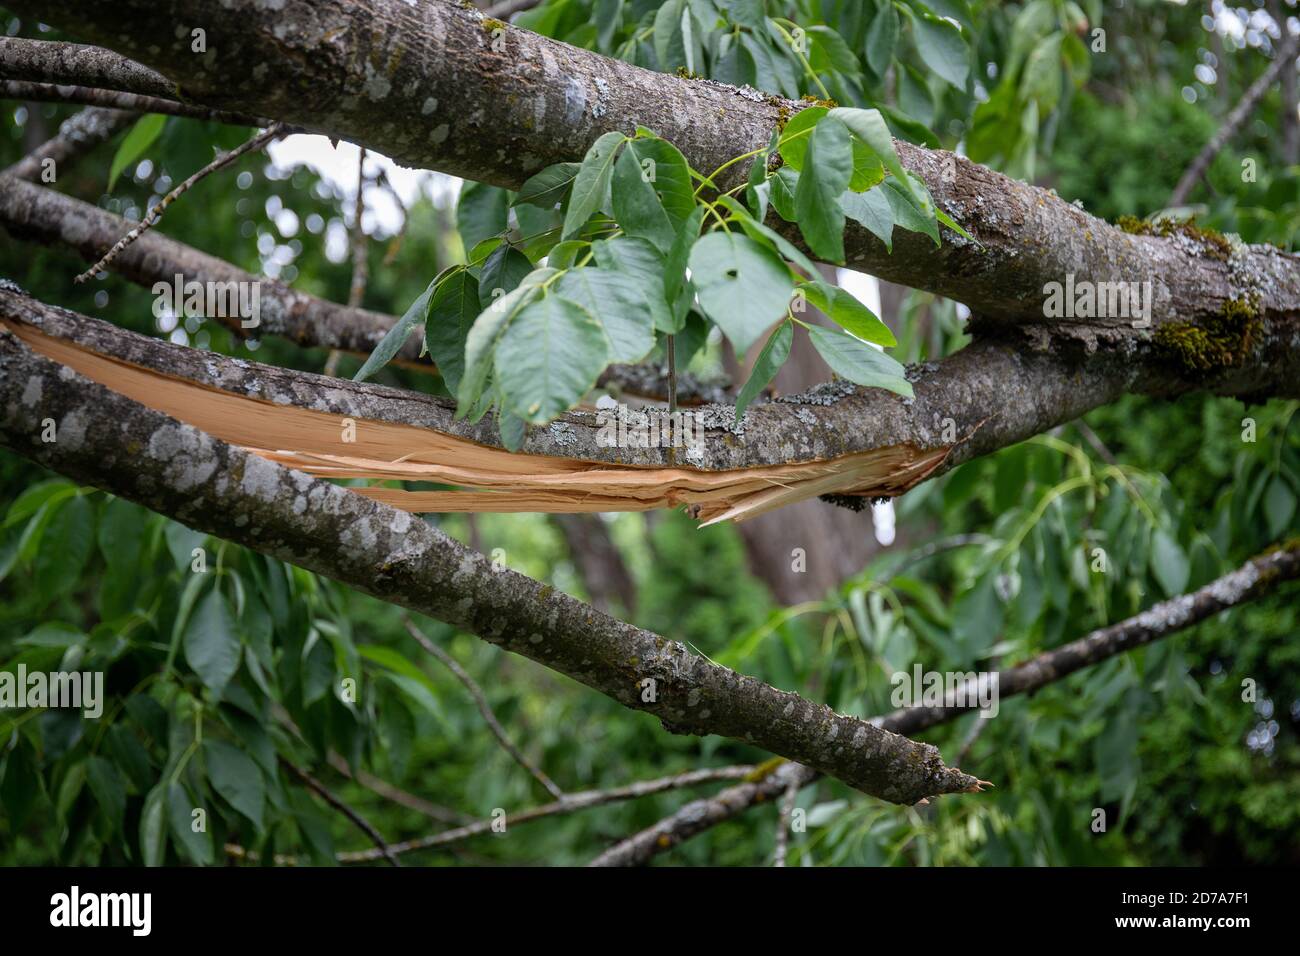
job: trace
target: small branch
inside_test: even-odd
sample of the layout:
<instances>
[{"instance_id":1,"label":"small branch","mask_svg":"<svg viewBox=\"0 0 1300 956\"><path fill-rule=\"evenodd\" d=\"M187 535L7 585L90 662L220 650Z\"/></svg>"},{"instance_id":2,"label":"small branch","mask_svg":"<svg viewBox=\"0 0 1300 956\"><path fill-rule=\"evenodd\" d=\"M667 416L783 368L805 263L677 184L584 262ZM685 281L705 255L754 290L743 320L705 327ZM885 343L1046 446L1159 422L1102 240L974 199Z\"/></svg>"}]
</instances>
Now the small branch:
<instances>
[{"instance_id":1,"label":"small branch","mask_svg":"<svg viewBox=\"0 0 1300 956\"><path fill-rule=\"evenodd\" d=\"M500 744L515 761L526 770L557 800L564 799L564 792L538 767L523 754L511 740L491 709L481 688L457 661L420 631L408 616L403 622L409 634L430 654L442 662L466 688L474 699L481 715Z\"/></svg>"},{"instance_id":2,"label":"small branch","mask_svg":"<svg viewBox=\"0 0 1300 956\"><path fill-rule=\"evenodd\" d=\"M785 867L788 848L791 822L796 799L800 788L797 777L787 786L780 810L776 835L776 844L773 863L773 867Z\"/></svg>"},{"instance_id":3,"label":"small branch","mask_svg":"<svg viewBox=\"0 0 1300 956\"><path fill-rule=\"evenodd\" d=\"M138 118L134 113L94 107L88 107L65 120L60 126L59 132L19 161L0 172L24 180L33 181L39 178L47 160L53 161L55 170L95 147L128 126Z\"/></svg>"},{"instance_id":4,"label":"small branch","mask_svg":"<svg viewBox=\"0 0 1300 956\"><path fill-rule=\"evenodd\" d=\"M338 772L354 780L362 786L387 800L448 825L459 825L471 820L469 816L433 803L399 788L363 770L354 773L342 756L332 750L328 756L329 765Z\"/></svg>"},{"instance_id":5,"label":"small branch","mask_svg":"<svg viewBox=\"0 0 1300 956\"><path fill-rule=\"evenodd\" d=\"M0 82L0 99L14 99L41 102L69 103L143 113L156 113L244 126L261 127L269 125L270 121L249 115L196 106L161 97L84 87L6 80Z\"/></svg>"},{"instance_id":6,"label":"small branch","mask_svg":"<svg viewBox=\"0 0 1300 956\"><path fill-rule=\"evenodd\" d=\"M1074 672L1195 625L1221 611L1270 594L1282 583L1300 577L1300 544L1267 552L1194 592L1159 603L1137 615L999 673L999 699L1034 691ZM730 787L707 799L687 804L670 816L616 844L591 862L592 866L624 866L645 864L654 856L761 803L774 799L794 784L804 787L821 776L810 768L784 762L763 779ZM915 733L962 715L969 707L903 708L877 719L879 726L897 733Z\"/></svg>"},{"instance_id":7,"label":"small branch","mask_svg":"<svg viewBox=\"0 0 1300 956\"><path fill-rule=\"evenodd\" d=\"M507 20L515 14L537 7L542 0L505 0L495 4L483 11L485 17Z\"/></svg>"},{"instance_id":8,"label":"small branch","mask_svg":"<svg viewBox=\"0 0 1300 956\"><path fill-rule=\"evenodd\" d=\"M0 37L0 72L6 79L88 87L172 99L178 96L177 86L156 71L107 49L75 43Z\"/></svg>"},{"instance_id":9,"label":"small branch","mask_svg":"<svg viewBox=\"0 0 1300 956\"><path fill-rule=\"evenodd\" d=\"M585 791L567 794L562 799L508 817L511 826L547 817L567 814L600 806L708 783L743 779L755 770L751 765L736 766L694 770L671 776L644 781L606 790ZM417 839L392 845L393 852L399 854L456 843L491 830L495 819L489 818L460 827ZM339 853L338 860L343 863L372 862L382 857L378 850Z\"/></svg>"},{"instance_id":10,"label":"small branch","mask_svg":"<svg viewBox=\"0 0 1300 956\"><path fill-rule=\"evenodd\" d=\"M382 856L394 867L401 867L401 862L379 832L362 816L305 770L280 757L279 763L330 805L341 813L358 828L364 832L375 844Z\"/></svg>"},{"instance_id":11,"label":"small branch","mask_svg":"<svg viewBox=\"0 0 1300 956\"><path fill-rule=\"evenodd\" d=\"M92 278L107 267L118 254L159 221L166 209L182 195L205 177L229 165L242 156L261 147L284 133L284 127L278 122L234 149L221 155L179 184L154 206L140 223L123 237L93 266L75 278L75 283L82 283Z\"/></svg>"},{"instance_id":12,"label":"small branch","mask_svg":"<svg viewBox=\"0 0 1300 956\"><path fill-rule=\"evenodd\" d=\"M364 193L367 180L365 171L366 149L361 147L359 153L356 196L354 202L354 219L351 237L351 254L353 269L347 304L349 308L360 308L364 296L368 279L367 244L362 222L364 207ZM323 372L326 376L334 376L342 353L339 349L330 350Z\"/></svg>"},{"instance_id":13,"label":"small branch","mask_svg":"<svg viewBox=\"0 0 1300 956\"><path fill-rule=\"evenodd\" d=\"M1240 101L1229 113L1220 127L1188 167L1178 182L1167 203L1168 207L1183 206L1191 192L1217 154L1249 118L1274 81L1285 68L1293 68L1297 52L1300 47L1300 34L1287 35L1278 49L1272 64L1247 90ZM1286 35L1286 25L1284 20L1279 26Z\"/></svg>"}]
</instances>

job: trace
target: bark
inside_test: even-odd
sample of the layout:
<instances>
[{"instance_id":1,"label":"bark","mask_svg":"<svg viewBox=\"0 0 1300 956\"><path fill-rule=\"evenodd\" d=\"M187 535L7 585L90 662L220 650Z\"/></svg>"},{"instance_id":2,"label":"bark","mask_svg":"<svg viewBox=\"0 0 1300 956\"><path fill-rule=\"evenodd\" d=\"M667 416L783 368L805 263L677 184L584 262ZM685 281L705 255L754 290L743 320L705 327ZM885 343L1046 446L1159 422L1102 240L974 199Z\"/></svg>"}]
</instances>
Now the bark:
<instances>
[{"instance_id":1,"label":"bark","mask_svg":"<svg viewBox=\"0 0 1300 956\"><path fill-rule=\"evenodd\" d=\"M1291 544L1261 555L1198 590L1155 605L1141 613L999 673L999 699L1033 692L1077 671L1178 632L1223 611L1273 593L1281 584L1300 577L1300 545ZM645 864L654 856L754 806L775 799L790 788L811 785L820 775L813 769L782 763L768 774L728 788L711 797L693 801L660 822L624 840L602 853L590 866L624 866ZM881 726L899 733L914 733L959 717L970 709L953 706L938 708L903 708L875 720Z\"/></svg>"},{"instance_id":2,"label":"bark","mask_svg":"<svg viewBox=\"0 0 1300 956\"><path fill-rule=\"evenodd\" d=\"M150 66L183 86L191 100L218 108L248 110L349 140L403 162L512 188L549 163L579 159L600 134L645 125L676 144L696 168L706 173L739 155L765 146L780 121L804 105L755 91L648 71L515 28L487 23L479 11L440 1L413 5L400 0L222 0L18 0L13 6ZM1183 234L1167 237L1131 235L1094 218L1050 192L1013 180L952 154L898 143L902 163L925 180L939 205L978 239L974 244L947 231L941 248L917 234L898 231L892 256L867 232L852 224L845 238L849 264L882 278L955 298L992 322L1043 322L1047 283L1078 280L1152 282L1154 323L1211 319L1230 301L1254 295L1263 318L1294 318L1300 295L1300 264L1271 247L1243 246L1231 251ZM210 54L195 55L178 24L206 29ZM1085 324L1108 328L1121 322L1113 318ZM125 17L137 28L124 35L119 26Z\"/></svg>"},{"instance_id":3,"label":"bark","mask_svg":"<svg viewBox=\"0 0 1300 956\"><path fill-rule=\"evenodd\" d=\"M893 802L911 804L933 794L977 790L976 779L944 765L934 747L913 742L690 654L682 644L618 621L542 583L493 565L425 522L336 485L289 470L132 401L34 353L7 328L0 335L0 444L50 469L131 500L192 527L338 580L372 596L440 619L565 674L631 708L653 713L673 732L729 736L820 769L862 791ZM11 291L0 291L0 307L6 319L46 327L63 312ZM57 441L43 442L42 431L49 419L57 423ZM195 352L201 363L216 357Z\"/></svg>"},{"instance_id":4,"label":"bark","mask_svg":"<svg viewBox=\"0 0 1300 956\"><path fill-rule=\"evenodd\" d=\"M831 459L859 452L878 452L900 446L931 450L947 448L953 436L958 441L936 473L1074 419L1136 387L1172 396L1197 388L1198 383L1171 373L1161 358L1135 349L1129 357L1097 355L1083 361L1052 351L1020 353L1013 343L983 342L967 347L949 358L909 369L917 397L908 401L889 393L836 382L751 408L738 426L731 407L706 406L696 411L705 427L699 453L691 452L686 461L692 468L716 471ZM42 332L106 355L208 386L282 405L290 404L347 417L419 426L488 445L500 445L494 422L488 417L475 424L455 419L451 399L366 383L357 383L249 362L173 345L0 291L0 317L40 316ZM599 441L600 428L595 413L574 410L546 427L529 428L521 452L634 466L665 466L665 448L609 448ZM1221 394L1300 393L1300 351L1289 336L1263 336L1259 361L1204 379Z\"/></svg>"},{"instance_id":5,"label":"bark","mask_svg":"<svg viewBox=\"0 0 1300 956\"><path fill-rule=\"evenodd\" d=\"M6 79L68 85L79 85L174 99L178 94L178 87L161 74L108 50L72 43L6 37L0 39L0 72Z\"/></svg>"}]
</instances>

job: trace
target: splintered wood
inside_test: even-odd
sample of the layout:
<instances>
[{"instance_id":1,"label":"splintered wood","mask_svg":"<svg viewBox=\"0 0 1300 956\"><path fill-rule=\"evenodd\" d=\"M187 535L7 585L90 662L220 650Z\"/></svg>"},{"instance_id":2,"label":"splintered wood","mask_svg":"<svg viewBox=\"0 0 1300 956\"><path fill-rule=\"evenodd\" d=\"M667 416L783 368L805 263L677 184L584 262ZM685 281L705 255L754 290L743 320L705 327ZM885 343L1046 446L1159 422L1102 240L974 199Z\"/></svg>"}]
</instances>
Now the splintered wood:
<instances>
[{"instance_id":1,"label":"splintered wood","mask_svg":"<svg viewBox=\"0 0 1300 956\"><path fill-rule=\"evenodd\" d=\"M925 478L945 459L950 447L922 451L910 445L896 445L830 459L717 471L693 468L632 466L505 451L427 428L361 418L350 428L345 416L289 405L281 405L177 377L90 350L73 341L51 337L23 323L0 321L35 351L139 403L280 464L323 478L435 483L473 490L413 490L376 484L349 490L410 512L598 512L637 511L684 506L705 525L728 520L742 521L794 502L829 493L875 497L895 497Z\"/></svg>"}]
</instances>

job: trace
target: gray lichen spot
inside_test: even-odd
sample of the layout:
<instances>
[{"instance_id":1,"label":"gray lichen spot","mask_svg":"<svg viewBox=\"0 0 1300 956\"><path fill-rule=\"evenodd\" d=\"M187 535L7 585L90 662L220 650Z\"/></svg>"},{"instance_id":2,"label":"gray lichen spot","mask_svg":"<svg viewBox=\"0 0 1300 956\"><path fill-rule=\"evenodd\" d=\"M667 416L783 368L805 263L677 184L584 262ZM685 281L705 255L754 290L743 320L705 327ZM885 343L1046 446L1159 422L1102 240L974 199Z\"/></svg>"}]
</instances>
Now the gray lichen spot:
<instances>
[{"instance_id":1,"label":"gray lichen spot","mask_svg":"<svg viewBox=\"0 0 1300 956\"><path fill-rule=\"evenodd\" d=\"M432 114L437 107L438 100L430 95L424 102L421 109L422 115L426 116Z\"/></svg>"},{"instance_id":2,"label":"gray lichen spot","mask_svg":"<svg viewBox=\"0 0 1300 956\"><path fill-rule=\"evenodd\" d=\"M391 531L395 533L402 534L408 531L412 524L412 519L410 513L401 510L397 510L389 526Z\"/></svg>"},{"instance_id":3,"label":"gray lichen spot","mask_svg":"<svg viewBox=\"0 0 1300 956\"><path fill-rule=\"evenodd\" d=\"M428 137L431 143L435 145L441 145L448 137L450 130L449 124L443 123L431 130Z\"/></svg>"},{"instance_id":4,"label":"gray lichen spot","mask_svg":"<svg viewBox=\"0 0 1300 956\"><path fill-rule=\"evenodd\" d=\"M28 381L24 389L21 400L24 406L29 407L33 407L41 401L43 390L42 380L38 376L33 376Z\"/></svg>"},{"instance_id":5,"label":"gray lichen spot","mask_svg":"<svg viewBox=\"0 0 1300 956\"><path fill-rule=\"evenodd\" d=\"M72 411L65 415L59 425L57 436L58 444L70 450L76 450L84 443L87 422L85 416L80 409Z\"/></svg>"},{"instance_id":6,"label":"gray lichen spot","mask_svg":"<svg viewBox=\"0 0 1300 956\"><path fill-rule=\"evenodd\" d=\"M267 501L273 500L278 492L281 469L273 463L256 455L249 455L246 460L243 478L241 482L241 490L248 496Z\"/></svg>"},{"instance_id":7,"label":"gray lichen spot","mask_svg":"<svg viewBox=\"0 0 1300 956\"><path fill-rule=\"evenodd\" d=\"M609 93L608 83L601 77L598 76L594 78L594 82L597 89L597 96L592 108L592 114L594 118L599 118L604 115L607 110L605 100Z\"/></svg>"},{"instance_id":8,"label":"gray lichen spot","mask_svg":"<svg viewBox=\"0 0 1300 956\"><path fill-rule=\"evenodd\" d=\"M166 483L180 491L187 491L207 481L215 473L218 466L210 441L202 433L186 426L168 424L159 428L151 434L146 455L162 464ZM269 462L264 462L269 468L276 468Z\"/></svg>"},{"instance_id":9,"label":"gray lichen spot","mask_svg":"<svg viewBox=\"0 0 1300 956\"><path fill-rule=\"evenodd\" d=\"M390 80L382 74L376 72L370 63L366 61L365 66L366 77L363 87L366 96L377 101L385 99L391 90L392 84Z\"/></svg>"},{"instance_id":10,"label":"gray lichen spot","mask_svg":"<svg viewBox=\"0 0 1300 956\"><path fill-rule=\"evenodd\" d=\"M543 635L539 633L531 633L528 638L529 642L535 645L542 643L544 639Z\"/></svg>"}]
</instances>

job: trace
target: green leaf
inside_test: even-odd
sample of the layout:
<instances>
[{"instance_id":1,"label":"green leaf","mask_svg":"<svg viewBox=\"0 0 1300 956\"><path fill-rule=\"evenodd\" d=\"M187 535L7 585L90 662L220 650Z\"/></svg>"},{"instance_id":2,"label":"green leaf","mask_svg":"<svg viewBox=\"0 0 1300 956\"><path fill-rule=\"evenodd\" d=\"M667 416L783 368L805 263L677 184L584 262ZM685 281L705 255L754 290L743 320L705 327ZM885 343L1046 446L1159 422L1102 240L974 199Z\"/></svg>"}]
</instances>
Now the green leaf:
<instances>
[{"instance_id":1,"label":"green leaf","mask_svg":"<svg viewBox=\"0 0 1300 956\"><path fill-rule=\"evenodd\" d=\"M697 239L706 211L703 205L696 207L679 229L673 245L668 254L663 270L663 284L665 301L670 304L675 302L686 281L685 273L690 252ZM668 328L656 327L671 334L680 330L679 318L674 311Z\"/></svg>"},{"instance_id":2,"label":"green leaf","mask_svg":"<svg viewBox=\"0 0 1300 956\"><path fill-rule=\"evenodd\" d=\"M141 816L139 831L142 858L145 866L154 867L161 866L164 860L167 834L166 811L166 803L167 781L162 781L147 794Z\"/></svg>"},{"instance_id":3,"label":"green leaf","mask_svg":"<svg viewBox=\"0 0 1300 956\"><path fill-rule=\"evenodd\" d=\"M843 289L821 281L800 283L799 288L803 290L809 302L854 336L869 342L887 347L895 346L897 342L892 332L875 314L850 293Z\"/></svg>"},{"instance_id":4,"label":"green leaf","mask_svg":"<svg viewBox=\"0 0 1300 956\"><path fill-rule=\"evenodd\" d=\"M108 760L97 755L87 759L86 763L88 784L105 816L115 831L121 827L126 808L126 790L121 776L116 767Z\"/></svg>"},{"instance_id":5,"label":"green leaf","mask_svg":"<svg viewBox=\"0 0 1300 956\"><path fill-rule=\"evenodd\" d=\"M891 205L883 188L876 188L863 193L848 191L841 194L839 201L846 216L857 222L882 241L888 251L892 252L892 236L894 225L894 217Z\"/></svg>"},{"instance_id":6,"label":"green leaf","mask_svg":"<svg viewBox=\"0 0 1300 956\"><path fill-rule=\"evenodd\" d=\"M802 171L795 190L795 211L801 232L814 255L831 262L844 262L843 234L845 217L837 199L848 188L854 169L849 130L837 120L829 119L818 123L812 134Z\"/></svg>"},{"instance_id":7,"label":"green leaf","mask_svg":"<svg viewBox=\"0 0 1300 956\"><path fill-rule=\"evenodd\" d=\"M49 523L42 538L42 546L35 556L34 571L37 594L48 601L67 593L78 583L83 569L94 547L95 533L95 511L86 497L78 495L67 499L58 509Z\"/></svg>"},{"instance_id":8,"label":"green leaf","mask_svg":"<svg viewBox=\"0 0 1300 956\"><path fill-rule=\"evenodd\" d=\"M354 381L360 382L364 381L389 362L403 347L415 329L426 321L429 302L439 282L444 276L436 277L408 308L401 318L389 330L354 376Z\"/></svg>"},{"instance_id":9,"label":"green leaf","mask_svg":"<svg viewBox=\"0 0 1300 956\"><path fill-rule=\"evenodd\" d=\"M654 346L655 317L648 296L652 293L638 275L597 268L582 268L565 273L556 283L555 293L582 306L604 330L609 342L608 361L633 363L641 361Z\"/></svg>"},{"instance_id":10,"label":"green leaf","mask_svg":"<svg viewBox=\"0 0 1300 956\"><path fill-rule=\"evenodd\" d=\"M63 479L54 479L33 485L22 492L8 508L4 523L5 528L13 527L35 514L45 505L70 498L78 493L78 485Z\"/></svg>"},{"instance_id":11,"label":"green leaf","mask_svg":"<svg viewBox=\"0 0 1300 956\"><path fill-rule=\"evenodd\" d=\"M476 318L466 337L464 369L457 392L457 417L462 418L470 414L482 393L492 365L493 356L498 339L518 311L539 294L541 284L557 274L557 270L546 267L535 270L526 277L515 290L500 297Z\"/></svg>"},{"instance_id":12,"label":"green leaf","mask_svg":"<svg viewBox=\"0 0 1300 956\"><path fill-rule=\"evenodd\" d=\"M816 106L804 109L790 118L781 133L778 149L785 166L797 172L803 171L813 132L820 122L830 111L827 107Z\"/></svg>"},{"instance_id":13,"label":"green leaf","mask_svg":"<svg viewBox=\"0 0 1300 956\"><path fill-rule=\"evenodd\" d=\"M212 865L214 858L212 838L208 831L195 832L193 828L194 820L192 814L194 809L199 809L185 787L178 782L172 782L167 785L167 815L171 833L178 849L190 860L198 865L205 866Z\"/></svg>"},{"instance_id":14,"label":"green leaf","mask_svg":"<svg viewBox=\"0 0 1300 956\"><path fill-rule=\"evenodd\" d=\"M40 791L38 784L38 773L28 745L20 735L18 740L5 759L3 777L0 781L0 807L4 808L11 832L16 833L23 827Z\"/></svg>"},{"instance_id":15,"label":"green leaf","mask_svg":"<svg viewBox=\"0 0 1300 956\"><path fill-rule=\"evenodd\" d=\"M136 162L141 156L157 139L166 124L167 116L160 114L146 114L137 121L121 142L111 163L107 189L111 192L117 179L126 168Z\"/></svg>"},{"instance_id":16,"label":"green leaf","mask_svg":"<svg viewBox=\"0 0 1300 956\"><path fill-rule=\"evenodd\" d=\"M914 39L918 53L930 70L958 89L964 91L969 68L967 45L958 26L951 21L923 13L917 13L911 19Z\"/></svg>"},{"instance_id":17,"label":"green leaf","mask_svg":"<svg viewBox=\"0 0 1300 956\"><path fill-rule=\"evenodd\" d=\"M630 139L617 160L613 174L611 194L614 215L627 236L646 238L665 254L670 250L680 228L696 207L689 167L680 152L670 144L658 138Z\"/></svg>"},{"instance_id":18,"label":"green leaf","mask_svg":"<svg viewBox=\"0 0 1300 956\"><path fill-rule=\"evenodd\" d=\"M936 245L941 244L936 220L922 212L917 205L917 193L915 189L910 193L896 180L891 178L880 186L890 207L895 225L904 229L929 236Z\"/></svg>"},{"instance_id":19,"label":"green leaf","mask_svg":"<svg viewBox=\"0 0 1300 956\"><path fill-rule=\"evenodd\" d=\"M457 203L456 216L457 226L464 248L470 250L488 238L505 232L508 226L508 195L505 190L467 180L462 187Z\"/></svg>"},{"instance_id":20,"label":"green leaf","mask_svg":"<svg viewBox=\"0 0 1300 956\"><path fill-rule=\"evenodd\" d=\"M830 115L844 124L852 133L872 150L894 177L902 183L905 190L911 191L912 185L899 160L890 131L879 110L836 107L830 111Z\"/></svg>"},{"instance_id":21,"label":"green leaf","mask_svg":"<svg viewBox=\"0 0 1300 956\"><path fill-rule=\"evenodd\" d=\"M425 327L425 344L450 392L455 395L464 372L466 341L469 331L480 311L479 283L467 270L460 270L448 276L435 290L429 302Z\"/></svg>"},{"instance_id":22,"label":"green leaf","mask_svg":"<svg viewBox=\"0 0 1300 956\"><path fill-rule=\"evenodd\" d=\"M188 623L184 637L184 649L186 660L203 682L218 697L239 668L241 648L235 622L226 599L219 588L212 588L200 601Z\"/></svg>"},{"instance_id":23,"label":"green leaf","mask_svg":"<svg viewBox=\"0 0 1300 956\"><path fill-rule=\"evenodd\" d=\"M208 777L217 793L261 831L266 791L264 777L254 761L241 750L223 741L208 739L203 744Z\"/></svg>"},{"instance_id":24,"label":"green leaf","mask_svg":"<svg viewBox=\"0 0 1300 956\"><path fill-rule=\"evenodd\" d=\"M671 334L678 328L665 287L666 277L674 273L674 268L665 264L665 259L649 241L641 238L619 237L592 243L592 251L600 268L634 277L644 288L645 303L653 318L654 328ZM679 288L678 299L686 298Z\"/></svg>"},{"instance_id":25,"label":"green leaf","mask_svg":"<svg viewBox=\"0 0 1300 956\"><path fill-rule=\"evenodd\" d=\"M603 135L590 147L578 172L575 177L563 227L561 238L566 239L576 234L593 214L599 210L609 188L612 170L618 149L628 138L624 133L611 132Z\"/></svg>"},{"instance_id":26,"label":"green leaf","mask_svg":"<svg viewBox=\"0 0 1300 956\"><path fill-rule=\"evenodd\" d=\"M531 205L541 209L550 210L562 203L581 165L573 162L565 162L550 165L526 181L513 201L512 205Z\"/></svg>"},{"instance_id":27,"label":"green leaf","mask_svg":"<svg viewBox=\"0 0 1300 956\"><path fill-rule=\"evenodd\" d=\"M790 168L782 166L768 181L771 185L771 203L779 215L788 222L795 222L797 218L794 201L794 195L797 185L799 174Z\"/></svg>"},{"instance_id":28,"label":"green leaf","mask_svg":"<svg viewBox=\"0 0 1300 956\"><path fill-rule=\"evenodd\" d=\"M580 305L557 294L552 294L523 308L502 334L495 356L495 375L501 391L503 407L530 423L545 424L573 406L592 388L609 361L609 343L604 330L591 314Z\"/></svg>"},{"instance_id":29,"label":"green leaf","mask_svg":"<svg viewBox=\"0 0 1300 956\"><path fill-rule=\"evenodd\" d=\"M807 30L807 34L812 40L814 45L811 52L815 55L820 54L834 71L850 76L858 75L860 71L858 59L840 34L827 25L812 25Z\"/></svg>"},{"instance_id":30,"label":"green leaf","mask_svg":"<svg viewBox=\"0 0 1300 956\"><path fill-rule=\"evenodd\" d=\"M865 51L868 64L878 76L883 76L892 59L899 31L899 19L892 0L888 0L881 7L873 19L867 34Z\"/></svg>"},{"instance_id":31,"label":"green leaf","mask_svg":"<svg viewBox=\"0 0 1300 956\"><path fill-rule=\"evenodd\" d=\"M526 256L508 244L503 244L492 252L485 261L479 276L478 285L479 304L480 309L488 307L497 298L514 290L519 284L532 270L532 264Z\"/></svg>"},{"instance_id":32,"label":"green leaf","mask_svg":"<svg viewBox=\"0 0 1300 956\"><path fill-rule=\"evenodd\" d=\"M788 309L794 284L790 271L780 257L748 236L718 231L709 233L696 241L689 256L691 280L705 314L728 335L740 356Z\"/></svg>"},{"instance_id":33,"label":"green leaf","mask_svg":"<svg viewBox=\"0 0 1300 956\"><path fill-rule=\"evenodd\" d=\"M793 337L793 323L787 321L781 323L772 334L757 358L750 376L738 395L735 414L738 421L742 418L748 405L772 380L788 358Z\"/></svg>"},{"instance_id":34,"label":"green leaf","mask_svg":"<svg viewBox=\"0 0 1300 956\"><path fill-rule=\"evenodd\" d=\"M913 396L912 386L905 379L903 365L872 346L844 332L810 324L808 331L812 343L822 357L837 374L859 385L882 388L909 398Z\"/></svg>"},{"instance_id":35,"label":"green leaf","mask_svg":"<svg viewBox=\"0 0 1300 956\"><path fill-rule=\"evenodd\" d=\"M1185 591L1190 573L1190 563L1186 554L1172 536L1163 529L1157 529L1153 535L1150 557L1150 567L1153 574L1169 598L1180 595Z\"/></svg>"},{"instance_id":36,"label":"green leaf","mask_svg":"<svg viewBox=\"0 0 1300 956\"><path fill-rule=\"evenodd\" d=\"M1277 540L1289 526L1296 510L1296 497L1286 480L1280 474L1274 476L1263 497L1263 509L1268 522L1269 536Z\"/></svg>"}]
</instances>

